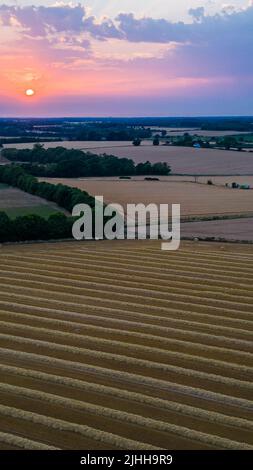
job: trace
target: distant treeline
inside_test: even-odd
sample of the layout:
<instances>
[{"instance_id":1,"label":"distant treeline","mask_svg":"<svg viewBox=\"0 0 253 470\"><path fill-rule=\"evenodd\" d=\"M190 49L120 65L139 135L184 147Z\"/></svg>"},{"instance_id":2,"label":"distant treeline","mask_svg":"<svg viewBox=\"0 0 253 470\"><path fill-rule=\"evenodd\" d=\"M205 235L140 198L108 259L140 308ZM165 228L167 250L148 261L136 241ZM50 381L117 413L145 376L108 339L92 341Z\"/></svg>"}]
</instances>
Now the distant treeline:
<instances>
[{"instance_id":1,"label":"distant treeline","mask_svg":"<svg viewBox=\"0 0 253 470\"><path fill-rule=\"evenodd\" d=\"M72 237L72 226L74 221L72 217L68 217L61 213L51 215L47 220L37 215L28 215L11 220L5 212L0 212L0 242L11 242L33 240L63 239ZM40 182L34 177L26 173L24 169L15 165L9 165L7 166L0 166L0 183L4 183L18 188L29 193L54 202L71 213L73 207L77 204L85 203L94 209L95 205L95 199L86 192L76 188L72 188L61 184L55 185L44 182Z\"/></svg>"},{"instance_id":2,"label":"distant treeline","mask_svg":"<svg viewBox=\"0 0 253 470\"><path fill-rule=\"evenodd\" d=\"M204 130L219 130L224 131L229 130L242 132L244 131L253 132L253 120L252 116L232 116L228 117L159 117L103 118L99 117L89 118L35 118L17 119L5 118L0 119L0 136L12 137L31 138L47 138L63 140L134 140L134 138L150 138L152 135L150 127L171 128L196 128Z\"/></svg>"},{"instance_id":3,"label":"distant treeline","mask_svg":"<svg viewBox=\"0 0 253 470\"><path fill-rule=\"evenodd\" d=\"M33 149L6 149L2 150L2 156L11 161L25 164L25 168L31 175L41 177L91 177L116 176L153 175L169 175L171 170L169 166L165 163L159 163L152 164L148 162L135 165L133 160L125 158L119 158L112 155L98 155L90 153L84 153L83 151L75 149L67 149L63 147L50 148L46 149L41 144L35 144Z\"/></svg>"},{"instance_id":4,"label":"distant treeline","mask_svg":"<svg viewBox=\"0 0 253 470\"><path fill-rule=\"evenodd\" d=\"M72 120L60 119L56 120L40 119L36 120L30 119L26 120L0 120L1 136L8 137L19 137L19 142L23 141L26 142L30 139L34 140L48 138L52 140L97 141L107 140L108 141L131 141L138 137L142 139L152 137L152 131L143 127L138 127L129 125L123 122L106 121Z\"/></svg>"},{"instance_id":5,"label":"distant treeline","mask_svg":"<svg viewBox=\"0 0 253 470\"><path fill-rule=\"evenodd\" d=\"M102 140L113 141L131 141L137 138L143 139L152 138L152 132L150 129L128 126L122 123L113 123L103 122L101 123L89 123L84 126L80 125L72 129L71 136L71 140L90 141L98 141Z\"/></svg>"},{"instance_id":6,"label":"distant treeline","mask_svg":"<svg viewBox=\"0 0 253 470\"><path fill-rule=\"evenodd\" d=\"M0 138L0 146L8 144L34 143L47 142L52 142L52 138L45 137L41 138L29 137L24 137L20 136L22 137L4 137Z\"/></svg>"}]
</instances>

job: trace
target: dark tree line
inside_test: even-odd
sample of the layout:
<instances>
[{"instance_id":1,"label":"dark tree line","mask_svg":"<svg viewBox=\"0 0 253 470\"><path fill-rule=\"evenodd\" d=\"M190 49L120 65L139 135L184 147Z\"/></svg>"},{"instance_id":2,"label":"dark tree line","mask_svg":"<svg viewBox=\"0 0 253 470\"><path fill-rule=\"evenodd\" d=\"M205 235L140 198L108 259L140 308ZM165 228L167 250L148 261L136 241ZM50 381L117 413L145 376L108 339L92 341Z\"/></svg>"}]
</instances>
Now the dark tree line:
<instances>
[{"instance_id":1,"label":"dark tree line","mask_svg":"<svg viewBox=\"0 0 253 470\"><path fill-rule=\"evenodd\" d=\"M128 126L123 123L110 123L107 122L103 123L93 123L87 124L76 129L74 129L74 136L73 133L73 128L71 134L71 135L74 140L87 141L98 141L102 140L113 141L130 141L136 138L146 139L151 137L152 133L150 129L140 128L132 126Z\"/></svg>"},{"instance_id":2,"label":"dark tree line","mask_svg":"<svg viewBox=\"0 0 253 470\"><path fill-rule=\"evenodd\" d=\"M46 149L41 144L35 144L33 149L6 149L2 150L2 156L11 161L25 164L26 171L35 176L46 177L82 177L123 176L146 175L168 175L171 171L169 166L165 163L158 163L152 164L148 162L135 165L132 159L124 158L119 158L112 155L98 155L90 153L84 153L83 151L75 149L67 149L63 147L50 148Z\"/></svg>"},{"instance_id":3,"label":"dark tree line","mask_svg":"<svg viewBox=\"0 0 253 470\"><path fill-rule=\"evenodd\" d=\"M146 175L168 175L171 171L169 166L165 163L158 163L152 164L148 162L136 165L130 158L119 158L112 155L97 155L90 153L85 153L80 150L73 149L69 150L63 147L59 147L46 149L40 144L35 144L33 149L24 149L20 150L14 149L6 149L2 150L2 156L11 161L25 164L25 170L34 176L47 177L71 178L95 176L123 176Z\"/></svg>"},{"instance_id":4,"label":"dark tree line","mask_svg":"<svg viewBox=\"0 0 253 470\"><path fill-rule=\"evenodd\" d=\"M0 182L5 183L11 186L14 186L33 195L35 195L50 201L54 202L71 213L73 208L76 204L85 203L93 207L95 206L95 199L86 192L79 189L60 184L56 185L45 182L40 182L33 176L27 173L22 167L15 165L0 166Z\"/></svg>"},{"instance_id":5,"label":"dark tree line","mask_svg":"<svg viewBox=\"0 0 253 470\"><path fill-rule=\"evenodd\" d=\"M64 140L101 141L105 140L110 141L130 141L137 137L142 138L150 138L152 135L151 130L143 127L136 126L130 122L123 122L107 119L98 121L97 119L63 119L59 118L53 119L37 119L0 119L1 132L1 136L8 138L17 138L18 142L22 142L35 141L44 141L45 139L56 140Z\"/></svg>"},{"instance_id":6,"label":"dark tree line","mask_svg":"<svg viewBox=\"0 0 253 470\"><path fill-rule=\"evenodd\" d=\"M0 242L11 242L43 240L64 239L71 238L72 234L72 228L73 220L71 217L67 217L63 214L59 213L51 215L47 220L35 214L19 217L13 220L11 220L5 212L0 212Z\"/></svg>"}]
</instances>

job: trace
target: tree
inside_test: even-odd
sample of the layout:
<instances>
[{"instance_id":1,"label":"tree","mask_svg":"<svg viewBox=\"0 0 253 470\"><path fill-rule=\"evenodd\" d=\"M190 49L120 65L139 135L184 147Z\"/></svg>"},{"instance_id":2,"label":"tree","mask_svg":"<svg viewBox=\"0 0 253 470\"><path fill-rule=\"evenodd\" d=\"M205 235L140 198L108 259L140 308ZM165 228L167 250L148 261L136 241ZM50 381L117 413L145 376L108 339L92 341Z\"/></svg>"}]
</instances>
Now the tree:
<instances>
[{"instance_id":1,"label":"tree","mask_svg":"<svg viewBox=\"0 0 253 470\"><path fill-rule=\"evenodd\" d=\"M231 147L237 147L237 141L235 137L231 136L226 136L220 141L221 146L225 147L226 150L230 150Z\"/></svg>"},{"instance_id":2,"label":"tree","mask_svg":"<svg viewBox=\"0 0 253 470\"><path fill-rule=\"evenodd\" d=\"M171 170L169 166L168 166L166 162L161 163L159 162L157 163L156 163L152 166L152 170L151 170L153 175L162 175L166 176L170 174Z\"/></svg>"},{"instance_id":3,"label":"tree","mask_svg":"<svg viewBox=\"0 0 253 470\"><path fill-rule=\"evenodd\" d=\"M67 218L64 214L60 213L56 213L56 214L51 215L48 220L49 228L49 238L52 239L58 239L71 238L72 234L72 228L73 222L72 218Z\"/></svg>"},{"instance_id":4,"label":"tree","mask_svg":"<svg viewBox=\"0 0 253 470\"><path fill-rule=\"evenodd\" d=\"M153 141L153 145L155 146L159 146L160 144L159 138L157 137L155 137Z\"/></svg>"},{"instance_id":5,"label":"tree","mask_svg":"<svg viewBox=\"0 0 253 470\"><path fill-rule=\"evenodd\" d=\"M141 139L137 138L135 138L133 142L133 145L136 146L140 146L141 144Z\"/></svg>"},{"instance_id":6,"label":"tree","mask_svg":"<svg viewBox=\"0 0 253 470\"><path fill-rule=\"evenodd\" d=\"M152 174L152 166L150 162L148 161L144 163L139 163L136 167L136 174L139 175L148 175Z\"/></svg>"},{"instance_id":7,"label":"tree","mask_svg":"<svg viewBox=\"0 0 253 470\"><path fill-rule=\"evenodd\" d=\"M35 214L32 214L27 216L21 217L17 217L15 220L15 236L17 240L25 241L28 240L44 240L48 238L48 224L47 220Z\"/></svg>"},{"instance_id":8,"label":"tree","mask_svg":"<svg viewBox=\"0 0 253 470\"><path fill-rule=\"evenodd\" d=\"M13 230L12 223L7 214L6 213L1 211L0 214L0 242L5 242L14 240L13 239Z\"/></svg>"},{"instance_id":9,"label":"tree","mask_svg":"<svg viewBox=\"0 0 253 470\"><path fill-rule=\"evenodd\" d=\"M190 134L186 132L183 136L178 138L176 142L176 145L181 146L186 146L191 147L193 144L193 138Z\"/></svg>"}]
</instances>

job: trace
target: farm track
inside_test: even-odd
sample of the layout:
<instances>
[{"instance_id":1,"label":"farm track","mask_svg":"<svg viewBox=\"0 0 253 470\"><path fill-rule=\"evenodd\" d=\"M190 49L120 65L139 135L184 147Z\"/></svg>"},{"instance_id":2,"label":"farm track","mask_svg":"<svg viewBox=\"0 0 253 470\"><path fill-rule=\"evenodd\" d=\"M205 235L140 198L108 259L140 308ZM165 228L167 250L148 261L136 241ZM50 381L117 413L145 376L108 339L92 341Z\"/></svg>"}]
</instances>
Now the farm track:
<instances>
[{"instance_id":1,"label":"farm track","mask_svg":"<svg viewBox=\"0 0 253 470\"><path fill-rule=\"evenodd\" d=\"M252 400L253 380L253 289L252 248L237 245L224 252L218 246L186 244L176 253L162 252L157 242L103 243L39 245L24 247L4 247L0 253L0 417L0 448L13 449L69 449L131 449L253 449L253 405Z\"/></svg>"}]
</instances>

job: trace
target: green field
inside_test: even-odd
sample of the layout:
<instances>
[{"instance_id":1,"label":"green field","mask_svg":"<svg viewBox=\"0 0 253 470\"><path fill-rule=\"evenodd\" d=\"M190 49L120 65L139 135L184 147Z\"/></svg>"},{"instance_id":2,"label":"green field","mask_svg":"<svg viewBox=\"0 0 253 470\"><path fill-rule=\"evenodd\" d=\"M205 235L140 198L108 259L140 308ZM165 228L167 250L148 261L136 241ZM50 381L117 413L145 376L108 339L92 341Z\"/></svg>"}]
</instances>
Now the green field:
<instances>
[{"instance_id":1,"label":"green field","mask_svg":"<svg viewBox=\"0 0 253 470\"><path fill-rule=\"evenodd\" d=\"M8 185L6 184L0 183L0 190L7 189L8 187Z\"/></svg>"}]
</instances>

